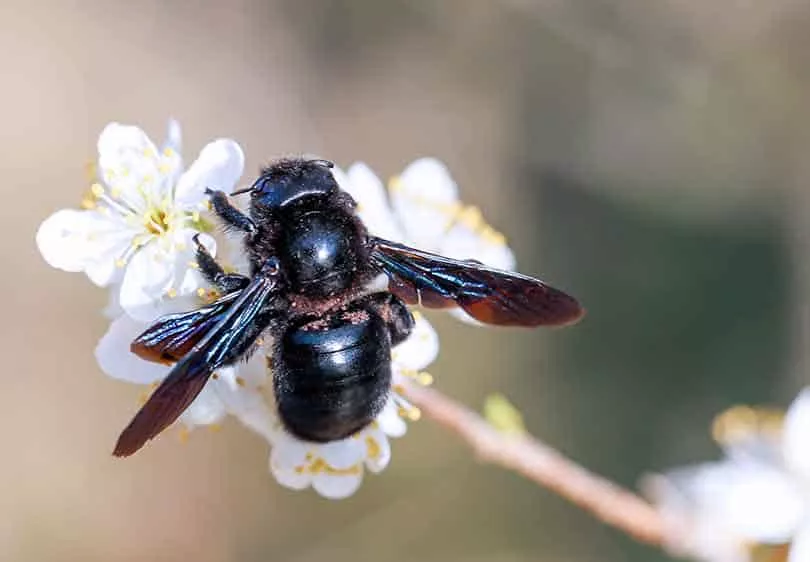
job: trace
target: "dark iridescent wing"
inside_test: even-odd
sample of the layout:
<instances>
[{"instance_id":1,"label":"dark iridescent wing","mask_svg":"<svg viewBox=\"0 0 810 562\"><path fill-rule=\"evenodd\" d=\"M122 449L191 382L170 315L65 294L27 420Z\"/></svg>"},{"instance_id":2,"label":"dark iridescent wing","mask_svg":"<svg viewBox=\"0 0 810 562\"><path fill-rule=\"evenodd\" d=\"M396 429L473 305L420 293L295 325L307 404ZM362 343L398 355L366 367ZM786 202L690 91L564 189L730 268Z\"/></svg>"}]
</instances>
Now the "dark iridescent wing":
<instances>
[{"instance_id":1,"label":"dark iridescent wing","mask_svg":"<svg viewBox=\"0 0 810 562\"><path fill-rule=\"evenodd\" d=\"M191 311L167 315L160 318L132 342L130 348L133 353L143 359L158 363L169 364L175 363L188 353L225 315L230 307L239 295L239 291L227 295L210 304Z\"/></svg>"},{"instance_id":2,"label":"dark iridescent wing","mask_svg":"<svg viewBox=\"0 0 810 562\"><path fill-rule=\"evenodd\" d=\"M529 327L566 325L578 321L585 313L575 298L536 279L516 273L495 269L473 260L455 260L378 238L373 238L372 261L389 276L389 290L409 304L416 304L430 308L446 308L458 306L478 321L493 325Z\"/></svg>"},{"instance_id":3,"label":"dark iridescent wing","mask_svg":"<svg viewBox=\"0 0 810 562\"><path fill-rule=\"evenodd\" d=\"M226 364L233 363L249 350L270 320L265 311L267 303L275 295L276 279L257 275L246 288L242 291L212 328L177 363L120 435L113 454L120 457L131 455L173 423L193 401L202 390L213 371Z\"/></svg>"}]
</instances>

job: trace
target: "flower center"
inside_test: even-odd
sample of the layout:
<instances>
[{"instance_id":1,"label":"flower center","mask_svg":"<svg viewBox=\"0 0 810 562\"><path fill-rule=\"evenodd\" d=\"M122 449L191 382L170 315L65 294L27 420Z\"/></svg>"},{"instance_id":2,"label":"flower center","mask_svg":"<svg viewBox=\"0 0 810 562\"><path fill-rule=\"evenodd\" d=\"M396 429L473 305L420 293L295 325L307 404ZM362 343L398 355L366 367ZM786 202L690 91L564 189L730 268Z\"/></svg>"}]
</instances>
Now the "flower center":
<instances>
[{"instance_id":1,"label":"flower center","mask_svg":"<svg viewBox=\"0 0 810 562\"><path fill-rule=\"evenodd\" d=\"M148 232L155 235L161 235L169 230L170 226L168 213L164 210L160 208L152 208L144 215L144 225Z\"/></svg>"}]
</instances>

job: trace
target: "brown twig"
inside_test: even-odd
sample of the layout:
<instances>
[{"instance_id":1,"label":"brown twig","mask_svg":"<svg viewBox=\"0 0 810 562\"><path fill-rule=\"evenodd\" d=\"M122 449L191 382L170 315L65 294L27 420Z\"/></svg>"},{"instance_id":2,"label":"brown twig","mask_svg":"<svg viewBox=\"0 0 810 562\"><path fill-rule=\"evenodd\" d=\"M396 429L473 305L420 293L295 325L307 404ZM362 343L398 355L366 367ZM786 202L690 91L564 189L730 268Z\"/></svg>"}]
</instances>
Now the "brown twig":
<instances>
[{"instance_id":1,"label":"brown twig","mask_svg":"<svg viewBox=\"0 0 810 562\"><path fill-rule=\"evenodd\" d=\"M664 521L656 509L637 495L585 469L547 445L528 435L514 435L501 433L475 412L431 388L409 385L405 390L408 397L425 415L459 436L471 446L480 459L519 473L531 480L551 490L591 513L602 521L623 531L639 541L658 546L664 543Z\"/></svg>"}]
</instances>

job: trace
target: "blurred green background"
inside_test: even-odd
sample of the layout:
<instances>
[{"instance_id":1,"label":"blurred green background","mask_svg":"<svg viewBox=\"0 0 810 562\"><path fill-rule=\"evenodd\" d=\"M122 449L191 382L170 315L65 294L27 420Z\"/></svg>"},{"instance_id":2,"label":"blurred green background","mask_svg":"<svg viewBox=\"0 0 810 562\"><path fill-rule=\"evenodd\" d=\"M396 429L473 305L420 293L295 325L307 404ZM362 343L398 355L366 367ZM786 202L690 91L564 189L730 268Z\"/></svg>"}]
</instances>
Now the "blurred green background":
<instances>
[{"instance_id":1,"label":"blurred green background","mask_svg":"<svg viewBox=\"0 0 810 562\"><path fill-rule=\"evenodd\" d=\"M246 147L249 174L274 156L307 152L326 156L343 165L363 159L386 178L419 156L434 155L449 164L466 197L509 237L522 271L543 277L578 296L590 311L583 323L562 331L477 330L433 314L442 339L442 357L432 369L438 388L477 407L492 391L503 391L521 409L532 432L596 471L633 488L642 473L719 455L707 431L715 413L739 402L785 405L806 380L810 323L810 195L810 95L810 4L793 0L623 0L363 1L106 2L0 2L0 60L4 74L0 108L0 165L4 172L2 218L4 321L0 486L0 559L11 561L494 561L664 561L666 555L638 544L517 476L477 463L463 444L425 420L394 444L394 461L383 475L368 478L356 497L337 503L281 489L268 474L266 444L231 422L218 434L200 430L182 447L172 433L127 462L109 456L114 439L135 408L139 389L102 376L91 352L107 326L99 311L106 297L82 277L48 269L32 242L37 224L55 209L75 206L86 185L84 165L94 159L96 137L108 120L139 124L159 139L170 116L181 121L187 160L211 138L230 135Z\"/></svg>"}]
</instances>

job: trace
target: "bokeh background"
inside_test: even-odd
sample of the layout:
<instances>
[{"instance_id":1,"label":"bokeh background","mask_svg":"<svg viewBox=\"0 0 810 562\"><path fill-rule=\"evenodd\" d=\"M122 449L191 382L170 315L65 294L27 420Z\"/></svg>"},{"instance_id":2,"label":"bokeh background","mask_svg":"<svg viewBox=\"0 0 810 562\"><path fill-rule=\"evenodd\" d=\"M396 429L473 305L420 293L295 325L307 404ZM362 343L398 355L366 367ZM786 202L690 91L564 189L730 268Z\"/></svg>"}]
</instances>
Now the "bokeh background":
<instances>
[{"instance_id":1,"label":"bokeh background","mask_svg":"<svg viewBox=\"0 0 810 562\"><path fill-rule=\"evenodd\" d=\"M213 137L230 136L245 146L250 171L277 155L316 152L344 165L362 159L388 177L419 156L434 155L449 164L466 197L509 237L524 272L542 276L577 295L590 311L584 323L562 331L480 330L435 315L443 351L433 370L438 388L477 407L490 392L503 391L523 411L529 430L600 473L633 488L644 472L719 456L707 430L715 413L738 402L785 405L807 379L810 306L810 149L810 5L796 0L492 0L299 0L211 2L7 1L0 3L0 168L2 172L2 382L0 386L0 559L10 561L494 561L665 561L666 555L633 542L549 493L509 473L476 463L465 446L426 420L395 444L393 464L347 501L331 502L280 488L266 471L266 444L232 422L215 434L200 430L182 447L172 432L127 462L109 456L114 439L135 408L139 389L102 376L91 352L107 326L99 311L106 297L83 277L50 270L39 257L33 238L38 223L57 208L75 206L86 184L85 164L93 160L97 135L109 120L139 124L159 140L169 116L181 120L187 159Z\"/></svg>"}]
</instances>

